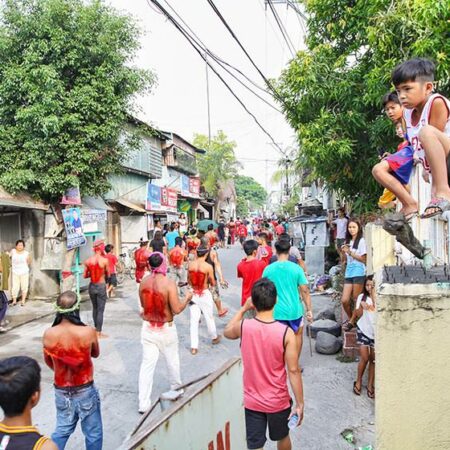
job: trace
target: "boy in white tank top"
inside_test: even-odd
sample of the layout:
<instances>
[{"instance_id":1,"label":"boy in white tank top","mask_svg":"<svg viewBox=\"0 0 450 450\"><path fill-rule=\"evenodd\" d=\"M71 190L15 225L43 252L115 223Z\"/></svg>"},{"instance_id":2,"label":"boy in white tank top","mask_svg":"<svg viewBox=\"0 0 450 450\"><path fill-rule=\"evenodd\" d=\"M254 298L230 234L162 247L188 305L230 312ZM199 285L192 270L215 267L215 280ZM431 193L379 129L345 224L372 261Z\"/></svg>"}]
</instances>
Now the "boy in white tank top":
<instances>
[{"instance_id":1,"label":"boy in white tank top","mask_svg":"<svg viewBox=\"0 0 450 450\"><path fill-rule=\"evenodd\" d=\"M441 214L445 211L450 210L450 188L448 183L447 164L446 160L450 150L450 100L438 94L432 94L435 70L435 63L423 58L414 58L397 66L392 73L392 80L404 109L404 116L409 140L413 146L417 156L421 161L426 171L432 174L432 198L421 217L428 218Z\"/></svg>"}]
</instances>

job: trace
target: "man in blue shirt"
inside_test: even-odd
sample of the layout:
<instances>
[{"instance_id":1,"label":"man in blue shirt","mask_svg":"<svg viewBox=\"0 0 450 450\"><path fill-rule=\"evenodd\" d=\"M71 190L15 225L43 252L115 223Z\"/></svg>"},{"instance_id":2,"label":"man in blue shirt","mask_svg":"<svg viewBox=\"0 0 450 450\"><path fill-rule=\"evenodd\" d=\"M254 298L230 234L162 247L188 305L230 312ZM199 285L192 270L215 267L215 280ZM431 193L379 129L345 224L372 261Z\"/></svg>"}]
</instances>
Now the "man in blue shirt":
<instances>
[{"instance_id":1,"label":"man in blue shirt","mask_svg":"<svg viewBox=\"0 0 450 450\"><path fill-rule=\"evenodd\" d=\"M303 270L298 264L289 261L289 251L291 246L289 241L285 239L279 239L275 244L278 260L266 267L262 276L268 278L275 284L278 296L274 311L274 318L292 328L296 336L298 344L299 358L301 351L304 320L304 312L303 301L306 306L306 317L309 322L312 322L313 318L310 294L307 280Z\"/></svg>"},{"instance_id":2,"label":"man in blue shirt","mask_svg":"<svg viewBox=\"0 0 450 450\"><path fill-rule=\"evenodd\" d=\"M166 235L165 237L167 241L169 251L175 247L175 239L180 236L178 230L175 229L175 226L173 222L170 226L170 230Z\"/></svg>"}]
</instances>

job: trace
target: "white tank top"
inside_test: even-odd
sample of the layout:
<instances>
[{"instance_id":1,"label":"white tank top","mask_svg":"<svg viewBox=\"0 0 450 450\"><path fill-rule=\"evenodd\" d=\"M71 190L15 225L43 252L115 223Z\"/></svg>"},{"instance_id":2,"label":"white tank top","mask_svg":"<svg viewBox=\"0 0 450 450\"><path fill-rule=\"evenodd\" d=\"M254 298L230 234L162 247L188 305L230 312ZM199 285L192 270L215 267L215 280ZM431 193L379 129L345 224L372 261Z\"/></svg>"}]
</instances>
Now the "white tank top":
<instances>
[{"instance_id":1,"label":"white tank top","mask_svg":"<svg viewBox=\"0 0 450 450\"><path fill-rule=\"evenodd\" d=\"M429 124L431 108L435 99L440 98L444 101L447 107L448 113L447 121L444 130L445 134L450 137L450 100L437 93L430 96L425 105L419 120L416 125L412 125L412 117L413 109L404 109L404 117L406 124L407 133L408 139L412 146L415 152L415 156L419 158L422 163L424 168L429 172L430 168L428 163L425 157L425 153L419 140L419 133L421 128Z\"/></svg>"},{"instance_id":2,"label":"white tank top","mask_svg":"<svg viewBox=\"0 0 450 450\"><path fill-rule=\"evenodd\" d=\"M27 261L29 253L25 250L19 253L14 248L11 252L12 264L12 272L17 275L24 275L28 273L29 273L29 267Z\"/></svg>"}]
</instances>

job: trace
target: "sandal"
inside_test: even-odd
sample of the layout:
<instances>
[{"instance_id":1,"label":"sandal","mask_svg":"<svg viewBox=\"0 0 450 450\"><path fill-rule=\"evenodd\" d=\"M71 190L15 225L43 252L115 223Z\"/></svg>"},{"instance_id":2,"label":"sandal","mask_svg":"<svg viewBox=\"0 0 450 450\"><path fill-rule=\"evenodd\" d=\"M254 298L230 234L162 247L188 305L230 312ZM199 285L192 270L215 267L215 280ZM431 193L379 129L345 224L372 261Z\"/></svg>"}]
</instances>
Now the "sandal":
<instances>
[{"instance_id":1,"label":"sandal","mask_svg":"<svg viewBox=\"0 0 450 450\"><path fill-rule=\"evenodd\" d=\"M357 383L358 382L354 381L353 386L353 391L355 395L360 396L361 394L361 388L357 389L359 388L356 387Z\"/></svg>"},{"instance_id":2,"label":"sandal","mask_svg":"<svg viewBox=\"0 0 450 450\"><path fill-rule=\"evenodd\" d=\"M436 197L431 199L431 200L425 209L423 214L420 216L422 219L426 219L434 217L440 215L444 212L450 210L450 203L447 199ZM432 211L427 214L428 210L434 210Z\"/></svg>"},{"instance_id":3,"label":"sandal","mask_svg":"<svg viewBox=\"0 0 450 450\"><path fill-rule=\"evenodd\" d=\"M369 388L367 388L367 394L369 398L374 399L375 397L375 391L373 390L369 390Z\"/></svg>"},{"instance_id":4,"label":"sandal","mask_svg":"<svg viewBox=\"0 0 450 450\"><path fill-rule=\"evenodd\" d=\"M407 214L404 214L406 224L407 223L408 223L414 218L418 216L419 216L419 212L417 210L412 212L411 212Z\"/></svg>"}]
</instances>

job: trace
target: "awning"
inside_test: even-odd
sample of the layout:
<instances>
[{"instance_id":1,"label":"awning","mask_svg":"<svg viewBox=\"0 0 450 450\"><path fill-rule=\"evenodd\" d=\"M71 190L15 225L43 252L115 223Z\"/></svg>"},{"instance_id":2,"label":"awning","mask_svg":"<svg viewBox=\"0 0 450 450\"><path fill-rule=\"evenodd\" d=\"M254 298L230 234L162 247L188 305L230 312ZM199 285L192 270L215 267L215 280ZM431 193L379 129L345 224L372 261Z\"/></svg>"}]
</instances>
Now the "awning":
<instances>
[{"instance_id":1,"label":"awning","mask_svg":"<svg viewBox=\"0 0 450 450\"><path fill-rule=\"evenodd\" d=\"M210 214L208 210L206 210L199 202L197 209L199 211L204 212L202 213L206 216L204 217L208 219L210 218Z\"/></svg>"},{"instance_id":2,"label":"awning","mask_svg":"<svg viewBox=\"0 0 450 450\"><path fill-rule=\"evenodd\" d=\"M44 211L48 210L49 206L43 203L32 198L29 194L25 193L20 193L13 195L9 193L0 186L0 206L23 208L42 210Z\"/></svg>"},{"instance_id":3,"label":"awning","mask_svg":"<svg viewBox=\"0 0 450 450\"><path fill-rule=\"evenodd\" d=\"M110 201L114 202L119 203L119 204L137 212L143 213L147 213L147 212L144 208L144 204L139 205L132 202L124 199L122 198L118 198Z\"/></svg>"},{"instance_id":4,"label":"awning","mask_svg":"<svg viewBox=\"0 0 450 450\"><path fill-rule=\"evenodd\" d=\"M101 197L95 197L87 196L82 198L82 200L83 208L96 209L101 210L114 211L114 210L111 206L107 205Z\"/></svg>"}]
</instances>

